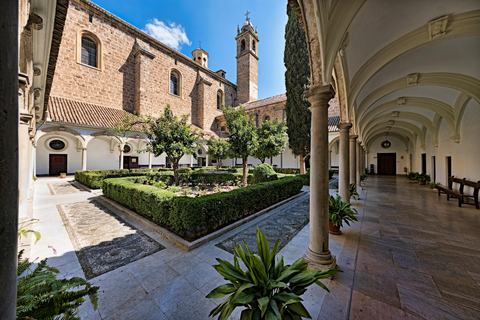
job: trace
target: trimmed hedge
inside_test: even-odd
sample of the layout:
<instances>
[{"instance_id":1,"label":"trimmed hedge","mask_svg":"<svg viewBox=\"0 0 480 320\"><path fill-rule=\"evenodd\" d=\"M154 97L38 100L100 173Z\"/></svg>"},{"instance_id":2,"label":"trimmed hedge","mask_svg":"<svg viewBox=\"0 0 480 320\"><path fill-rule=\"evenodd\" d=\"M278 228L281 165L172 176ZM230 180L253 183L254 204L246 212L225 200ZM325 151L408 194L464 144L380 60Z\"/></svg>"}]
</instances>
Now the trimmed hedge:
<instances>
[{"instance_id":1,"label":"trimmed hedge","mask_svg":"<svg viewBox=\"0 0 480 320\"><path fill-rule=\"evenodd\" d=\"M130 178L106 179L103 183L103 191L104 195L121 204L133 210L174 231L185 238L191 240L234 222L294 195L299 193L303 185L302 179L298 177L289 177L274 181L262 183L226 192L207 195L197 198L179 197L168 191L151 186L141 184L147 177L128 177Z\"/></svg>"},{"instance_id":2,"label":"trimmed hedge","mask_svg":"<svg viewBox=\"0 0 480 320\"><path fill-rule=\"evenodd\" d=\"M275 172L283 174L300 174L300 169L292 168L273 168Z\"/></svg>"},{"instance_id":3,"label":"trimmed hedge","mask_svg":"<svg viewBox=\"0 0 480 320\"><path fill-rule=\"evenodd\" d=\"M93 170L75 171L75 180L78 181L88 187L93 189L97 189L102 188L102 183L104 179L113 178L117 178L131 176L138 176L150 173L163 172L167 172L169 171L173 173L171 169L165 168L154 168L150 169L128 169L106 170Z\"/></svg>"},{"instance_id":4,"label":"trimmed hedge","mask_svg":"<svg viewBox=\"0 0 480 320\"><path fill-rule=\"evenodd\" d=\"M299 177L303 180L304 184L305 185L309 186L310 184L310 175L309 173L307 174L298 174L295 176ZM334 172L334 170L329 169L329 180L331 180L333 176Z\"/></svg>"},{"instance_id":5,"label":"trimmed hedge","mask_svg":"<svg viewBox=\"0 0 480 320\"><path fill-rule=\"evenodd\" d=\"M253 184L255 184L270 181L278 180L277 174L276 173L270 165L265 163L256 167L253 171L253 181L252 179Z\"/></svg>"}]
</instances>

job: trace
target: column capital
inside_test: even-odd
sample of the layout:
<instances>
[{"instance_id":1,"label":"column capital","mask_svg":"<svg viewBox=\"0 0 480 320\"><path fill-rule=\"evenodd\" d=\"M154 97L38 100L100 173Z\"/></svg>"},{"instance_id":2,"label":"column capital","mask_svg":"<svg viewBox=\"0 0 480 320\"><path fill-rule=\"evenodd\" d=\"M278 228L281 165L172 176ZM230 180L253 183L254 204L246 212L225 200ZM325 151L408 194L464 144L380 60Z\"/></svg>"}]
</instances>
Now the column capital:
<instances>
[{"instance_id":1,"label":"column capital","mask_svg":"<svg viewBox=\"0 0 480 320\"><path fill-rule=\"evenodd\" d=\"M358 135L351 135L349 136L350 140L356 140L358 137Z\"/></svg>"},{"instance_id":2,"label":"column capital","mask_svg":"<svg viewBox=\"0 0 480 320\"><path fill-rule=\"evenodd\" d=\"M348 131L352 126L352 124L350 123L341 123L337 125L338 129L341 131L346 131L344 130Z\"/></svg>"},{"instance_id":3,"label":"column capital","mask_svg":"<svg viewBox=\"0 0 480 320\"><path fill-rule=\"evenodd\" d=\"M312 109L314 107L321 106L325 106L325 104L328 109L328 102L335 96L335 92L332 86L332 85L323 86L317 85L313 86L312 85L309 89L304 92L305 96L309 101L312 105Z\"/></svg>"}]
</instances>

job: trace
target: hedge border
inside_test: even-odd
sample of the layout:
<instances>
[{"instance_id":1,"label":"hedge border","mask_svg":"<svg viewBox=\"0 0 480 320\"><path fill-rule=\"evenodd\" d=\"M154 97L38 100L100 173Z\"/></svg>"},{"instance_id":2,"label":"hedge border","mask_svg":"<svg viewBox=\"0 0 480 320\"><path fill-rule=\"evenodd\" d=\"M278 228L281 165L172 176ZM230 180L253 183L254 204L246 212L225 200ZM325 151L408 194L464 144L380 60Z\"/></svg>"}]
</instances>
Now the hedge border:
<instances>
[{"instance_id":1,"label":"hedge border","mask_svg":"<svg viewBox=\"0 0 480 320\"><path fill-rule=\"evenodd\" d=\"M226 192L207 195L196 198L177 196L173 193L152 186L135 183L139 178L129 177L123 178L104 179L103 184L103 192L105 196L171 230L187 240L194 240L263 209L299 193L304 184L301 177L287 177L282 179L250 186Z\"/></svg>"}]
</instances>

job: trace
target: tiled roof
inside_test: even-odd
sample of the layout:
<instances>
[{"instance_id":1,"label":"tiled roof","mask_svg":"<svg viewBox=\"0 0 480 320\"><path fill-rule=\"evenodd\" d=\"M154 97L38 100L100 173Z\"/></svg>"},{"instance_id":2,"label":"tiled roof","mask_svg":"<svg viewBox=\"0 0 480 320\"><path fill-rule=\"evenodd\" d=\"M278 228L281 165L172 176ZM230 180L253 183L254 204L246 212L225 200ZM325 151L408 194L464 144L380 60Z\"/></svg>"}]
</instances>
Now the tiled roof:
<instances>
[{"instance_id":1,"label":"tiled roof","mask_svg":"<svg viewBox=\"0 0 480 320\"><path fill-rule=\"evenodd\" d=\"M249 102L242 104L247 110L250 109L261 107L281 102L285 102L287 98L285 94L281 94L276 96L275 96L256 101L250 102Z\"/></svg>"},{"instance_id":2,"label":"tiled roof","mask_svg":"<svg viewBox=\"0 0 480 320\"><path fill-rule=\"evenodd\" d=\"M105 107L88 103L63 98L50 96L48 108L50 121L85 126L107 128L112 128L117 122L121 120L127 115L132 115L129 112L122 110ZM143 125L139 124L134 127L137 131L141 131Z\"/></svg>"},{"instance_id":3,"label":"tiled roof","mask_svg":"<svg viewBox=\"0 0 480 320\"><path fill-rule=\"evenodd\" d=\"M121 120L127 115L133 115L126 111L92 104L63 98L50 96L48 108L50 121L82 126L108 128L112 128L117 122ZM204 130L192 124L192 129L202 130L206 139L216 134L212 131L208 130ZM142 124L138 124L133 127L138 132L142 131L143 126Z\"/></svg>"},{"instance_id":4,"label":"tiled roof","mask_svg":"<svg viewBox=\"0 0 480 320\"><path fill-rule=\"evenodd\" d=\"M332 116L328 117L328 131L331 132L338 132L338 128L337 126L340 122L340 116L338 115L334 115L336 116Z\"/></svg>"}]
</instances>

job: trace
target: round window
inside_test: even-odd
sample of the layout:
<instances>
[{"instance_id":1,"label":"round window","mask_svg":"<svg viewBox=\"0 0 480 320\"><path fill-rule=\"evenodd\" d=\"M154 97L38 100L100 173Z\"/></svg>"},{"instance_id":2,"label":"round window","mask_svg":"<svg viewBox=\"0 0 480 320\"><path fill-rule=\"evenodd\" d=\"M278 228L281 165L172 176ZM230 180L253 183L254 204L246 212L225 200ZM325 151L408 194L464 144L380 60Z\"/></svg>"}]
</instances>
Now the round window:
<instances>
[{"instance_id":1,"label":"round window","mask_svg":"<svg viewBox=\"0 0 480 320\"><path fill-rule=\"evenodd\" d=\"M59 151L65 149L66 145L64 144L66 143L61 140L55 139L56 140L51 140L49 143L49 147L54 150Z\"/></svg>"},{"instance_id":2,"label":"round window","mask_svg":"<svg viewBox=\"0 0 480 320\"><path fill-rule=\"evenodd\" d=\"M204 154L203 153L202 149L198 149L197 153L200 155Z\"/></svg>"},{"instance_id":3,"label":"round window","mask_svg":"<svg viewBox=\"0 0 480 320\"><path fill-rule=\"evenodd\" d=\"M129 153L131 151L131 147L128 145L124 145L123 151L125 152L123 153Z\"/></svg>"}]
</instances>

